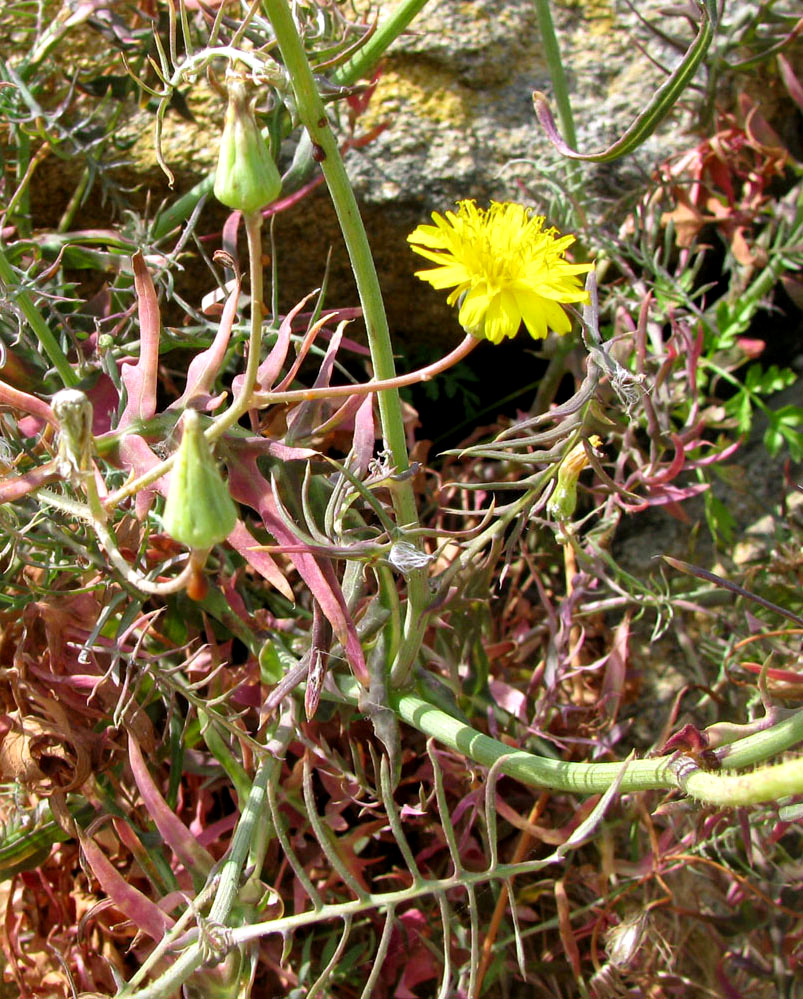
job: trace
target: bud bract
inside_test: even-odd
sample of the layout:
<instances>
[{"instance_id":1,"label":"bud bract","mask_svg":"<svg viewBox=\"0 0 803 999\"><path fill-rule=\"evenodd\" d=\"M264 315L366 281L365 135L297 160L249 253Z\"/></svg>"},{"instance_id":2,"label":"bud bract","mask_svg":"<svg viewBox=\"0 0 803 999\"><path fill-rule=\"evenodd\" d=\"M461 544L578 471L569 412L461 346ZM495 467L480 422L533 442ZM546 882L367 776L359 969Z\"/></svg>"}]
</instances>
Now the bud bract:
<instances>
[{"instance_id":1,"label":"bud bract","mask_svg":"<svg viewBox=\"0 0 803 999\"><path fill-rule=\"evenodd\" d=\"M224 540L236 526L237 510L202 430L198 413L190 409L184 413L182 439L177 451L163 516L163 522L166 532L177 541L191 548L206 549Z\"/></svg>"},{"instance_id":2,"label":"bud bract","mask_svg":"<svg viewBox=\"0 0 803 999\"><path fill-rule=\"evenodd\" d=\"M235 68L228 71L226 77L228 102L214 183L214 195L226 206L247 213L253 212L276 200L281 190L281 177L257 123L246 77L242 70Z\"/></svg>"}]
</instances>

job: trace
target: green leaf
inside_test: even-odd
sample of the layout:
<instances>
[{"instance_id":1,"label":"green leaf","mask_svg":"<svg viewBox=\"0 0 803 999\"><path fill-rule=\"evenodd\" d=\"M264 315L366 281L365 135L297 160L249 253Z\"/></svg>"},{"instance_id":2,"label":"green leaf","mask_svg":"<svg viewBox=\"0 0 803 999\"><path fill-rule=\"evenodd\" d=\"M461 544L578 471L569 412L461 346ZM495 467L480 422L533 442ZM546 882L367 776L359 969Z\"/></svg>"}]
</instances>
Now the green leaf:
<instances>
[{"instance_id":1,"label":"green leaf","mask_svg":"<svg viewBox=\"0 0 803 999\"><path fill-rule=\"evenodd\" d=\"M704 506L706 521L713 538L721 543L728 544L732 542L736 525L736 520L726 505L715 496L712 491L708 490L704 494Z\"/></svg>"},{"instance_id":2,"label":"green leaf","mask_svg":"<svg viewBox=\"0 0 803 999\"><path fill-rule=\"evenodd\" d=\"M803 432L798 428L803 426L803 408L790 405L782 407L771 413L769 424L763 438L763 443L769 454L773 457L778 454L785 442L789 449L790 457L795 461L803 461Z\"/></svg>"},{"instance_id":3,"label":"green leaf","mask_svg":"<svg viewBox=\"0 0 803 999\"><path fill-rule=\"evenodd\" d=\"M278 683L285 674L285 667L282 660L287 658L288 654L284 650L280 650L277 644L272 641L266 641L259 652L260 679L263 684L270 685Z\"/></svg>"},{"instance_id":4,"label":"green leaf","mask_svg":"<svg viewBox=\"0 0 803 999\"><path fill-rule=\"evenodd\" d=\"M556 127L544 95L536 90L533 94L534 109L541 125L552 143L564 156L588 162L609 162L635 150L652 134L667 115L693 78L711 43L718 20L717 0L696 0L695 4L701 16L697 35L681 61L662 85L655 93L647 106L636 118L619 139L601 152L584 154L573 149L562 139Z\"/></svg>"},{"instance_id":5,"label":"green leaf","mask_svg":"<svg viewBox=\"0 0 803 999\"><path fill-rule=\"evenodd\" d=\"M752 404L750 396L748 392L742 391L735 397L736 407L736 412L739 432L745 434L750 431L752 424Z\"/></svg>"},{"instance_id":6,"label":"green leaf","mask_svg":"<svg viewBox=\"0 0 803 999\"><path fill-rule=\"evenodd\" d=\"M746 388L753 393L766 395L774 393L790 386L795 383L797 376L793 370L786 368L782 369L774 364L764 370L760 364L753 364L748 369L744 381Z\"/></svg>"},{"instance_id":7,"label":"green leaf","mask_svg":"<svg viewBox=\"0 0 803 999\"><path fill-rule=\"evenodd\" d=\"M718 334L716 341L716 345L720 350L732 346L738 336L746 332L756 313L758 306L754 300L744 300L740 298L733 302L722 300L717 303L715 310L715 323Z\"/></svg>"}]
</instances>

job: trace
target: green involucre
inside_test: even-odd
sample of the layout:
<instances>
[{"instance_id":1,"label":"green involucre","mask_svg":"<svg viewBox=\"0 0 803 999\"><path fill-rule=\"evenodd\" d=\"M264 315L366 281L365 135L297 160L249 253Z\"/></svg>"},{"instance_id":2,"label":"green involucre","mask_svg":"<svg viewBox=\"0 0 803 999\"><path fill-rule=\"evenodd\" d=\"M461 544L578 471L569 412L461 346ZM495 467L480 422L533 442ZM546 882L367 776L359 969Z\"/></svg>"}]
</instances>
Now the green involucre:
<instances>
[{"instance_id":1,"label":"green involucre","mask_svg":"<svg viewBox=\"0 0 803 999\"><path fill-rule=\"evenodd\" d=\"M227 207L247 213L254 212L275 201L281 191L282 184L280 175L256 121L246 79L237 70L227 73L228 102L214 183L214 195Z\"/></svg>"},{"instance_id":2,"label":"green involucre","mask_svg":"<svg viewBox=\"0 0 803 999\"><path fill-rule=\"evenodd\" d=\"M177 452L163 517L164 529L177 541L191 548L208 548L224 540L236 526L237 510L201 428L198 413L188 408L183 417L183 435Z\"/></svg>"}]
</instances>

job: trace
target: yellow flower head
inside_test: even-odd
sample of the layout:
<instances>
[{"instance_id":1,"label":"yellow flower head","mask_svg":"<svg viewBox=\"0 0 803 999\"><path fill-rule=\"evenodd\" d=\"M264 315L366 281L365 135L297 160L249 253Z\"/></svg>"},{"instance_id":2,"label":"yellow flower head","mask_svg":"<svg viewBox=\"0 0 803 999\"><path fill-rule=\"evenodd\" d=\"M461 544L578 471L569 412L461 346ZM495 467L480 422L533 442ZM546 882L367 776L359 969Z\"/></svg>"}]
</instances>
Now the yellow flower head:
<instances>
[{"instance_id":1,"label":"yellow flower head","mask_svg":"<svg viewBox=\"0 0 803 999\"><path fill-rule=\"evenodd\" d=\"M420 225L407 237L414 251L437 264L435 268L415 273L438 290L455 286L447 300L451 306L460 300L459 321L467 332L495 343L516 335L522 321L534 339L546 338L549 328L562 335L570 331L571 322L561 304L584 303L589 300L577 275L592 270L593 264L571 264L564 257L565 250L576 240L573 235L561 236L554 227L543 229L545 219L519 204L492 202L488 210L478 208L473 200L458 201L456 212L432 213L434 225Z\"/></svg>"}]
</instances>

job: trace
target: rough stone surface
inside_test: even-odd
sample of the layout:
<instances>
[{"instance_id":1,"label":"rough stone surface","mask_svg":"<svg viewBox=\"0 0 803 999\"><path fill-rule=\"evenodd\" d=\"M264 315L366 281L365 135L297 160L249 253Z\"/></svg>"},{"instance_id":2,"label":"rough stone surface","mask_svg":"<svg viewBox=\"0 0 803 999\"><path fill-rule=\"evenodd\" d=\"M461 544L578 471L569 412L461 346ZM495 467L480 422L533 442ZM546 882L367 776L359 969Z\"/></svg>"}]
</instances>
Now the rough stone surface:
<instances>
[{"instance_id":1,"label":"rough stone surface","mask_svg":"<svg viewBox=\"0 0 803 999\"><path fill-rule=\"evenodd\" d=\"M551 89L532 0L432 0L386 57L373 100L359 125L363 130L384 122L389 126L372 144L349 152L347 162L375 249L392 327L402 340L450 342L459 332L442 296L414 279L415 263L404 236L434 209L445 210L458 198L525 198L562 216L560 188L568 168L540 130L532 111L531 92ZM661 0L642 0L637 12L680 43L675 48L648 31L635 12L621 0L559 0L551 5L569 78L580 149L599 150L621 133L665 76L657 64L672 67L694 34L688 20L667 12ZM355 296L345 252L325 189L320 189L278 221L282 305L289 306L321 282L327 248L334 247L330 301L352 305ZM696 124L681 108L634 155L610 165L584 166L586 211L622 220L621 200L657 162L692 142L688 135ZM213 168L224 103L201 80L186 97L199 125L187 123L171 110L164 121L164 152L177 178L174 193L182 193ZM140 205L150 189L152 206L169 193L153 153L153 115L131 104L124 128L135 144L123 154L129 165L118 173L120 188L138 187ZM52 159L40 167L45 186L35 185L35 205L47 225L72 190L80 165ZM108 211L93 197L78 225L108 224ZM81 51L92 51L99 37L85 26L76 35L79 73ZM729 23L753 6L746 0L730 0L725 9ZM210 204L203 219L207 231L224 217ZM399 0L383 0L379 18L387 17ZM763 98L779 88L770 80ZM559 189L545 185L550 177Z\"/></svg>"},{"instance_id":2,"label":"rough stone surface","mask_svg":"<svg viewBox=\"0 0 803 999\"><path fill-rule=\"evenodd\" d=\"M531 96L535 88L549 93L551 87L532 0L464 0L427 5L386 59L371 103L360 124L364 129L385 122L390 126L369 146L349 152L347 161L376 253L392 327L403 340L443 343L460 334L442 294L418 285L404 237L433 210L444 210L459 198L472 197L481 202L524 197L549 214L566 217L566 194L561 194L568 163L555 151L535 120ZM655 37L625 3L608 0L564 0L551 5L568 74L580 150L595 151L606 147L625 129L666 76L660 66L674 67L694 34L685 17L667 14L660 0L639 2L638 12L680 43L676 49ZM698 123L681 106L634 155L610 164L584 164L585 208L596 222L606 216L615 228L624 218L626 196L639 189L654 166L675 152L694 144L693 132ZM291 244L308 242L310 231L335 246L334 277L347 280L348 267L324 191L281 219L280 228ZM284 289L296 297L316 278L302 259ZM734 0L726 6L729 22L744 14L750 3ZM769 81L761 100L774 99L778 83ZM385 17L399 0L388 0L382 8Z\"/></svg>"}]
</instances>

